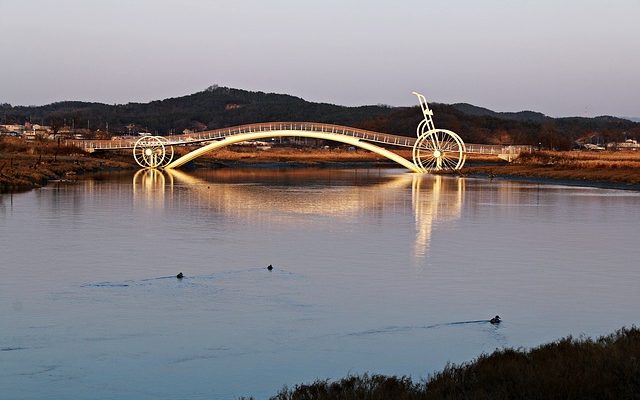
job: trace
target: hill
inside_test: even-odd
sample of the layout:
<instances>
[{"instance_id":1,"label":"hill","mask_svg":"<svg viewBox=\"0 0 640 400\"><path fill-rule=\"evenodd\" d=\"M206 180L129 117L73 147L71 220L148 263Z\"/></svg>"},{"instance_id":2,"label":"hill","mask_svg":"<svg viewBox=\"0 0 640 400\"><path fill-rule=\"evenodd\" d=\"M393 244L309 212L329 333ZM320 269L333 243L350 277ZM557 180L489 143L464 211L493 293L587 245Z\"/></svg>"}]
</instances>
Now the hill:
<instances>
[{"instance_id":1,"label":"hill","mask_svg":"<svg viewBox=\"0 0 640 400\"><path fill-rule=\"evenodd\" d=\"M514 112L497 112L484 108L465 103L457 103L452 105L453 108L467 115L482 116L489 116L502 119L521 121L526 121L543 122L551 118L539 112L528 111Z\"/></svg>"},{"instance_id":2,"label":"hill","mask_svg":"<svg viewBox=\"0 0 640 400\"><path fill-rule=\"evenodd\" d=\"M146 131L159 134L179 133L186 129L195 130L213 129L256 122L277 121L307 121L331 123L409 136L414 136L416 127L422 117L419 107L393 107L381 105L350 107L324 103L313 103L292 95L246 91L214 85L203 91L189 95L144 103L134 103L110 105L90 102L67 101L41 106L12 106L8 104L0 104L0 120L4 123L23 123L27 121L52 126L55 131L65 126L88 127L92 130L108 131L112 134L122 134ZM511 112L498 112L464 103L449 105L436 103L431 105L435 113L434 119L437 127L452 130L460 134L465 141L477 143L512 144L530 144L562 149L571 148L575 140L582 139L597 141L621 141L626 137L640 137L640 123L613 117L581 118L552 118L533 111Z\"/></svg>"}]
</instances>

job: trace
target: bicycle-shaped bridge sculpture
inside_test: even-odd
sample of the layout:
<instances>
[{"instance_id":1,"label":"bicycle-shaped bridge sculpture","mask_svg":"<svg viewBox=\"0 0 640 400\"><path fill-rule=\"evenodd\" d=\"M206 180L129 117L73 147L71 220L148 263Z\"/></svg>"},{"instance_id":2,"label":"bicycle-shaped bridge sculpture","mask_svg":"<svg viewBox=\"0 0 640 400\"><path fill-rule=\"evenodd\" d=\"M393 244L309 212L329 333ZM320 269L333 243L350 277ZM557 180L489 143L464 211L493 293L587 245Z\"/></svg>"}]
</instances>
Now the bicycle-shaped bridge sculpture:
<instances>
[{"instance_id":1,"label":"bicycle-shaped bridge sculpture","mask_svg":"<svg viewBox=\"0 0 640 400\"><path fill-rule=\"evenodd\" d=\"M296 136L332 140L364 148L373 151L397 162L413 171L422 173L446 169L457 170L464 165L466 154L465 145L460 136L449 130L435 128L433 120L433 112L429 107L425 98L422 94L414 92L418 99L424 118L417 126L417 139L328 124L285 122L246 125L239 127L221 129L204 134L200 133L196 139L189 136L147 136L136 141L133 147L133 154L136 161L142 168L175 168L210 150L210 144L183 156L179 159L172 162L174 154L173 145L202 143L215 143L211 149L218 148L243 141L272 137ZM378 143L402 147L412 147L413 163L373 143Z\"/></svg>"}]
</instances>

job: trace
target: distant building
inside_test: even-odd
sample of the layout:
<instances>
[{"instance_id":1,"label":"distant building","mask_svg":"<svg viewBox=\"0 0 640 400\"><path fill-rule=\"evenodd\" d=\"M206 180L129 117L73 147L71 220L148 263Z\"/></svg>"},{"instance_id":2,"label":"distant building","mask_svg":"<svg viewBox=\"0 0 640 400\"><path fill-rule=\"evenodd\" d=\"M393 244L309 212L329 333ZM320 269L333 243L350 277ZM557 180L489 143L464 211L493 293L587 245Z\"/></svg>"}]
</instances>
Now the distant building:
<instances>
[{"instance_id":1,"label":"distant building","mask_svg":"<svg viewBox=\"0 0 640 400\"><path fill-rule=\"evenodd\" d=\"M49 133L53 132L53 130L51 126L40 125L38 124L34 124L33 126L32 124L32 129L34 129L36 131L45 132Z\"/></svg>"},{"instance_id":2,"label":"distant building","mask_svg":"<svg viewBox=\"0 0 640 400\"><path fill-rule=\"evenodd\" d=\"M50 126L46 126L35 124L29 124L29 129L25 123L25 129L22 135L28 140L33 140L41 138L49 138L53 134L53 130Z\"/></svg>"},{"instance_id":3,"label":"distant building","mask_svg":"<svg viewBox=\"0 0 640 400\"><path fill-rule=\"evenodd\" d=\"M616 143L608 143L607 147L614 150L639 151L640 149L640 145L637 140L629 139L628 139L624 141L626 142Z\"/></svg>"},{"instance_id":4,"label":"distant building","mask_svg":"<svg viewBox=\"0 0 640 400\"><path fill-rule=\"evenodd\" d=\"M16 124L2 124L4 125L0 125L0 133L5 134L9 134L9 133L13 134L10 136L21 135L22 135L25 129L26 128L22 125Z\"/></svg>"},{"instance_id":5,"label":"distant building","mask_svg":"<svg viewBox=\"0 0 640 400\"><path fill-rule=\"evenodd\" d=\"M71 135L72 133L72 128L69 126L63 126L58 129L57 133L61 135Z\"/></svg>"},{"instance_id":6,"label":"distant building","mask_svg":"<svg viewBox=\"0 0 640 400\"><path fill-rule=\"evenodd\" d=\"M582 145L584 149L595 151L601 151L606 150L605 147L600 146L595 144L587 143L586 143Z\"/></svg>"}]
</instances>

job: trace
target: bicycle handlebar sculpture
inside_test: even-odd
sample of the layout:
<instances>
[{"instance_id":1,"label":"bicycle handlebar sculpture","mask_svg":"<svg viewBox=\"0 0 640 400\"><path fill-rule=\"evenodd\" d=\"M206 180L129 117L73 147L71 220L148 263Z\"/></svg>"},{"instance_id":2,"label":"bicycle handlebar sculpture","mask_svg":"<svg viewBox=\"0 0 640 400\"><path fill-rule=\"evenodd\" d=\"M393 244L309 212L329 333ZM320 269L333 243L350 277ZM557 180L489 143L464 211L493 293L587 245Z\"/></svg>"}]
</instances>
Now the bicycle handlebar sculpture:
<instances>
[{"instance_id":1,"label":"bicycle handlebar sculpture","mask_svg":"<svg viewBox=\"0 0 640 400\"><path fill-rule=\"evenodd\" d=\"M432 120L433 112L429 108L425 97L421 94L413 92L418 98L424 117L424 119L418 124L417 131L418 139L414 145L413 150L413 161L416 166L424 172L436 170L449 169L457 170L463 167L466 158L464 141L457 134L451 131L442 129L436 129Z\"/></svg>"}]
</instances>

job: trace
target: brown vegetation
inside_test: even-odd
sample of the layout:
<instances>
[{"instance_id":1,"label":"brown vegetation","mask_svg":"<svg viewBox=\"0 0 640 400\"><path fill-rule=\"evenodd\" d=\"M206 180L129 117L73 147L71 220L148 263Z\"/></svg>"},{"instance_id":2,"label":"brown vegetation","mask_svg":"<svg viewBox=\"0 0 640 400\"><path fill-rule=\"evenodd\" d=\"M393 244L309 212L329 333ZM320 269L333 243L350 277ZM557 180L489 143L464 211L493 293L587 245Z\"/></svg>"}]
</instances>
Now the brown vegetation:
<instances>
[{"instance_id":1,"label":"brown vegetation","mask_svg":"<svg viewBox=\"0 0 640 400\"><path fill-rule=\"evenodd\" d=\"M523 154L512 163L499 165L471 167L460 170L464 174L485 174L491 176L510 176L544 178L564 180L609 182L635 185L640 184L640 152L597 152L575 151L559 152L543 151L529 154Z\"/></svg>"},{"instance_id":2,"label":"brown vegetation","mask_svg":"<svg viewBox=\"0 0 640 400\"><path fill-rule=\"evenodd\" d=\"M54 141L26 141L22 139L6 137L0 137L0 192L25 190L44 185L50 180L65 179L70 179L81 173L102 171L109 169L123 169L132 167L131 162L91 157L77 147L60 145Z\"/></svg>"},{"instance_id":3,"label":"brown vegetation","mask_svg":"<svg viewBox=\"0 0 640 400\"><path fill-rule=\"evenodd\" d=\"M375 153L363 149L333 148L312 148L276 147L260 150L253 147L229 146L201 156L204 161L234 162L250 164L258 163L291 162L307 164L337 163L341 162L348 163L355 163L359 162L368 163L383 163L392 166L398 166L395 162ZM494 155L469 154L466 160L481 162L496 162L501 161ZM389 149L408 160L412 160L412 149L401 148ZM177 150L177 155L187 154L187 149L181 148Z\"/></svg>"},{"instance_id":4,"label":"brown vegetation","mask_svg":"<svg viewBox=\"0 0 640 400\"><path fill-rule=\"evenodd\" d=\"M209 161L214 160L220 162L238 162L250 164L259 163L286 162L292 162L308 164L315 164L339 162L380 162L396 164L384 157L366 150L361 149L329 148L331 149L313 148L275 147L263 150L259 150L253 147L232 146L216 150L201 157L202 161ZM408 159L412 159L411 150L404 149L400 150L394 149L392 151ZM188 152L182 149L178 150L180 154Z\"/></svg>"}]
</instances>

